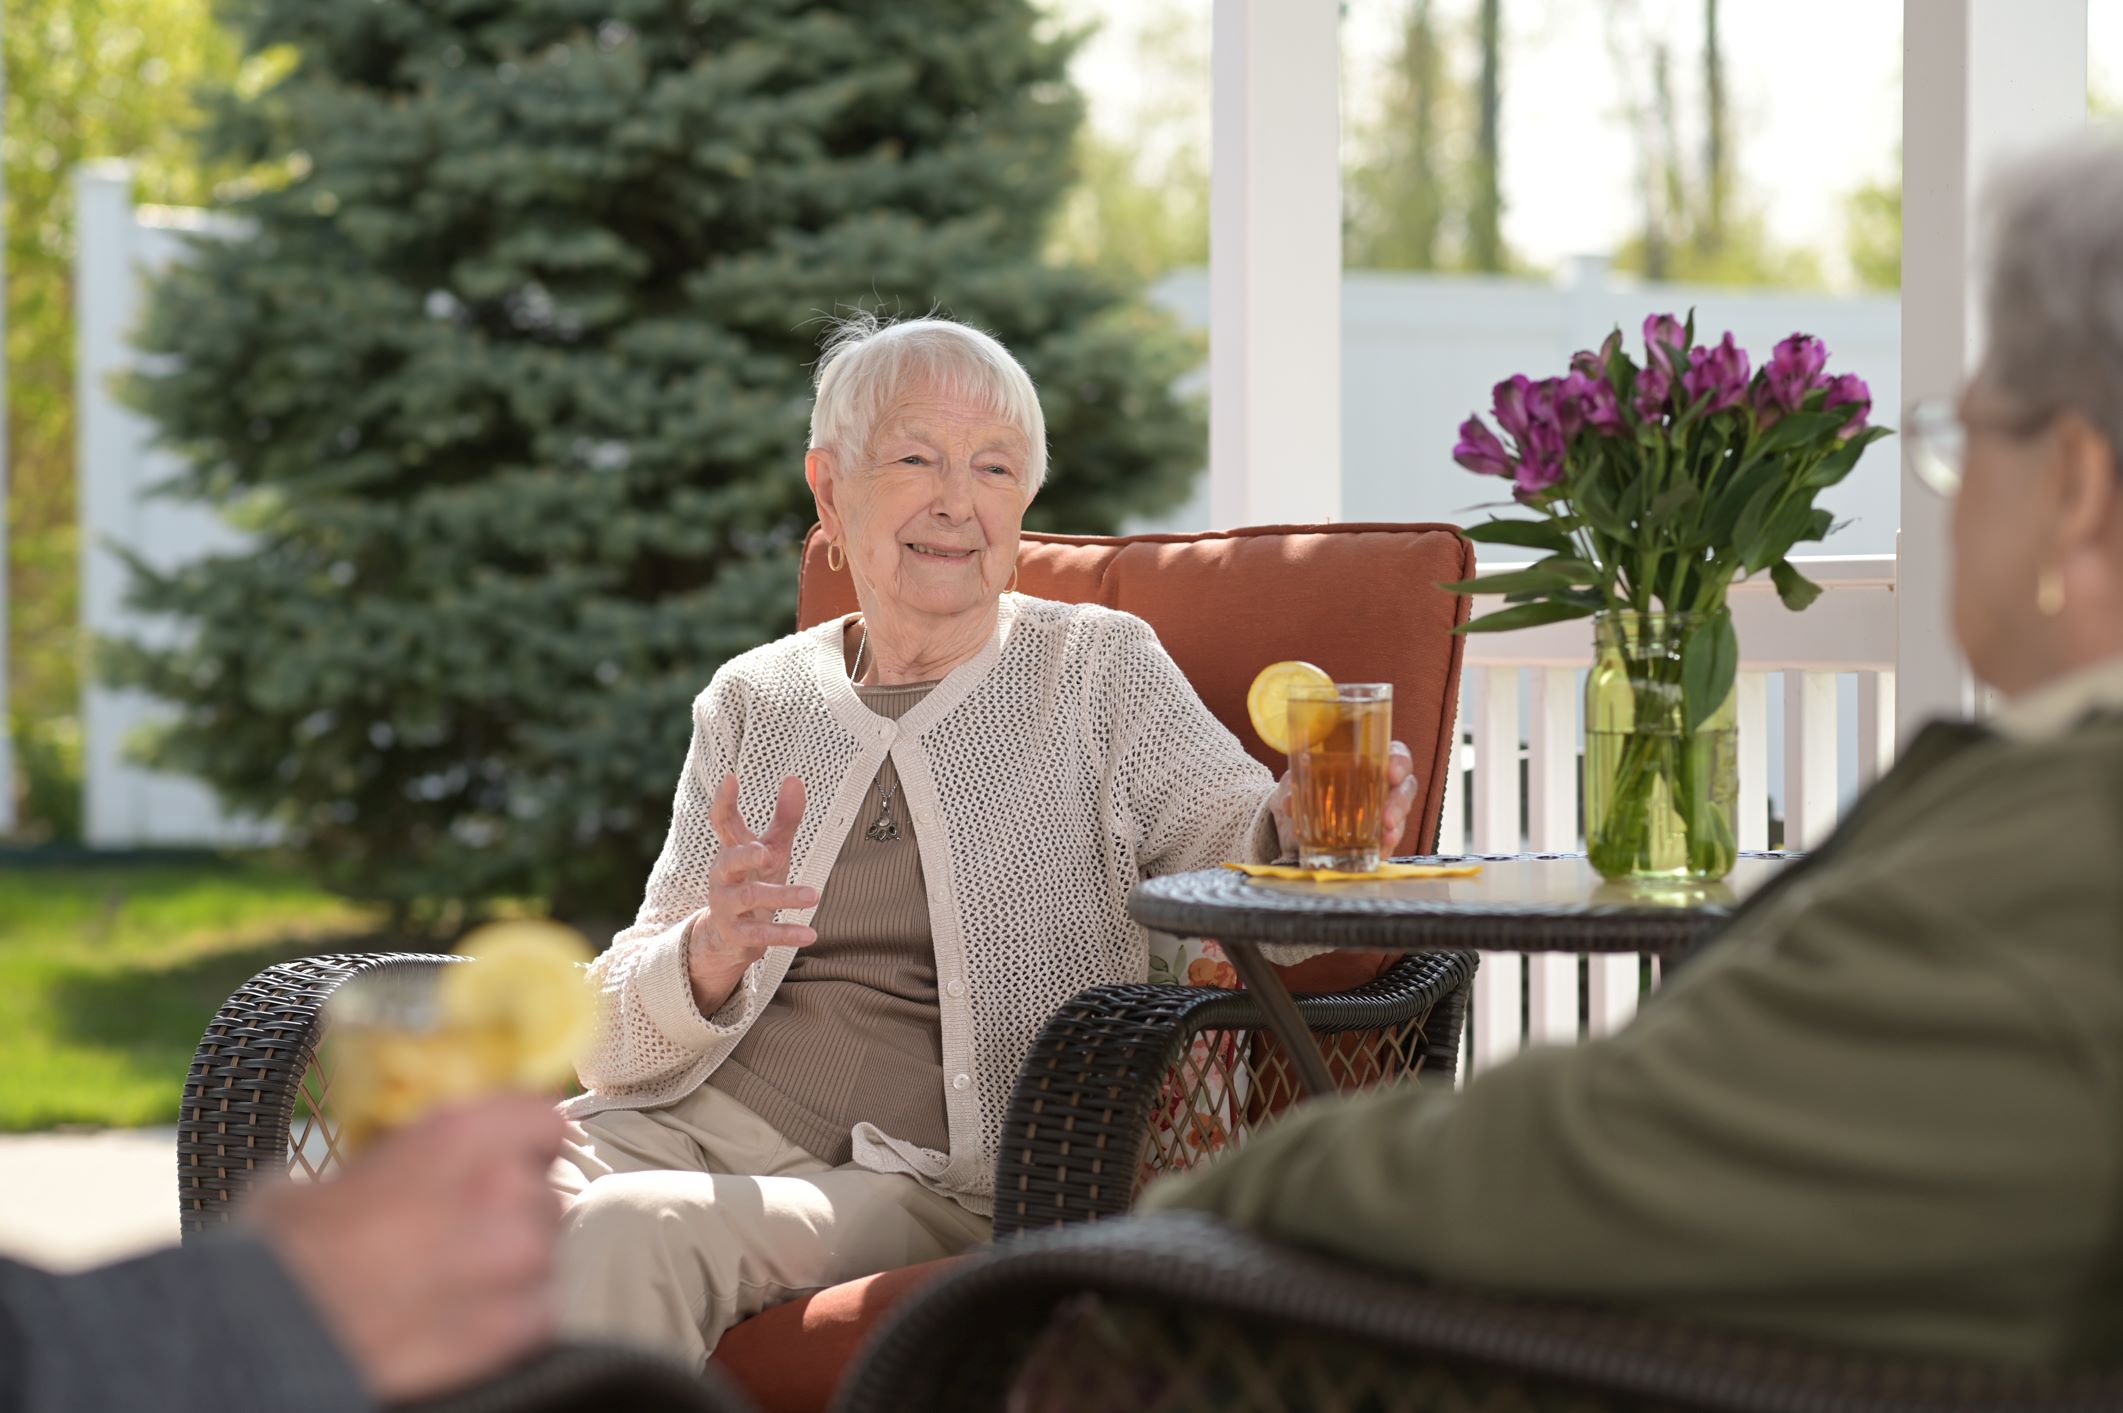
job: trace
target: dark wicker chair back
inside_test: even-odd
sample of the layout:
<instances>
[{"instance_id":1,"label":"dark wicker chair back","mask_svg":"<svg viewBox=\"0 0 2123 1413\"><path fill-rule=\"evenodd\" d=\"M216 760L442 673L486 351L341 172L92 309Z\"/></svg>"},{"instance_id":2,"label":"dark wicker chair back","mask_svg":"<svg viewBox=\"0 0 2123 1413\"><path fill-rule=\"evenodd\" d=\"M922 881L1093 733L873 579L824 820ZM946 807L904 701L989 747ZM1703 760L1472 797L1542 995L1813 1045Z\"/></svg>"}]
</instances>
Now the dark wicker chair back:
<instances>
[{"instance_id":1,"label":"dark wicker chair back","mask_svg":"<svg viewBox=\"0 0 2123 1413\"><path fill-rule=\"evenodd\" d=\"M2123 1407L2123 1375L2047 1376L1952 1362L1879 1357L1700 1329L1616 1311L1509 1300L1423 1286L1277 1245L1194 1214L1176 1214L1026 1238L924 1289L879 1330L841 1392L840 1413L919 1407L937 1413L1008 1409L1015 1413L1122 1407L1142 1413L1696 1413L2091 1413Z\"/></svg>"}]
</instances>

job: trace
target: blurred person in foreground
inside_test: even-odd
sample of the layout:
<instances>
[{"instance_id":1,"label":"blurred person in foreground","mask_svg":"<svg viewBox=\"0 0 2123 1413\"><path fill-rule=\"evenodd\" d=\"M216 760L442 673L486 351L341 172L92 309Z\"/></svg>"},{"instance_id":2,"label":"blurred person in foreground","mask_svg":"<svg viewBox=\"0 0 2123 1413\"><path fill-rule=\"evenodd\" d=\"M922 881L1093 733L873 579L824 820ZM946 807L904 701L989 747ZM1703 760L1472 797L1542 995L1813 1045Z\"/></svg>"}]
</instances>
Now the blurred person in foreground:
<instances>
[{"instance_id":1,"label":"blurred person in foreground","mask_svg":"<svg viewBox=\"0 0 2123 1413\"><path fill-rule=\"evenodd\" d=\"M2013 173L1993 194L1985 358L1954 406L1912 410L1909 455L1953 505L1953 629L1974 672L2007 700L1987 725L1932 724L1819 850L1766 888L1621 1033L1577 1047L1533 1051L1450 1094L1427 1090L1313 1104L1203 1174L1153 1188L1148 1208L1198 1208L1303 1245L1473 1288L1623 1304L1678 1319L1880 1351L2057 1367L2113 1357L2123 1325L2123 1121L2123 249L2123 146L2110 136L2050 151Z\"/></svg>"},{"instance_id":2,"label":"blurred person in foreground","mask_svg":"<svg viewBox=\"0 0 2123 1413\"><path fill-rule=\"evenodd\" d=\"M1090 986L1148 980L1148 935L1126 912L1128 891L1142 877L1277 856L1286 824L1277 782L1202 703L1147 623L1129 614L1015 593L1021 520L1048 471L1044 417L1031 378L1000 342L945 318L843 323L821 361L805 466L834 571L850 574L860 609L727 662L696 700L669 833L637 918L591 969L603 999L602 1041L585 1060L559 1184L572 1198L559 1258L565 1329L643 1342L699 1367L728 1328L777 1301L868 1274L959 1253L988 1239L1001 1125L1015 1076L1039 1029L1067 999ZM1393 745L1385 846L1397 842L1417 789L1406 747Z\"/></svg>"},{"instance_id":3,"label":"blurred person in foreground","mask_svg":"<svg viewBox=\"0 0 2123 1413\"><path fill-rule=\"evenodd\" d=\"M281 1182L258 1191L236 1223L204 1240L79 1274L54 1275L0 1259L0 1409L12 1413L188 1413L192 1410L301 1408L308 1413L346 1413L443 1396L500 1372L550 1342L557 1318L550 1276L560 1210L546 1179L561 1142L563 1122L545 1099L509 1096L437 1113L384 1140L336 1178L310 1186Z\"/></svg>"}]
</instances>

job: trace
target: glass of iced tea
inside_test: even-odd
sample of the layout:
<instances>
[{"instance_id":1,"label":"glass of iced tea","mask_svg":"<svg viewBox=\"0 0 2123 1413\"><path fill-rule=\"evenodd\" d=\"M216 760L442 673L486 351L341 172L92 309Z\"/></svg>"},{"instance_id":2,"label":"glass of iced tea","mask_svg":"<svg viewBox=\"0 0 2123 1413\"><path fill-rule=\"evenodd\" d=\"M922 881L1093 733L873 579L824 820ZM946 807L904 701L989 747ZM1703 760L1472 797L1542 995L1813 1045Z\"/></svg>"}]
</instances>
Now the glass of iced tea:
<instances>
[{"instance_id":1,"label":"glass of iced tea","mask_svg":"<svg viewBox=\"0 0 2123 1413\"><path fill-rule=\"evenodd\" d=\"M1325 686L1299 685L1290 688L1287 711L1292 773L1292 818L1298 838L1301 866L1367 873L1378 867L1382 853L1391 733L1392 685L1381 682Z\"/></svg>"}]
</instances>

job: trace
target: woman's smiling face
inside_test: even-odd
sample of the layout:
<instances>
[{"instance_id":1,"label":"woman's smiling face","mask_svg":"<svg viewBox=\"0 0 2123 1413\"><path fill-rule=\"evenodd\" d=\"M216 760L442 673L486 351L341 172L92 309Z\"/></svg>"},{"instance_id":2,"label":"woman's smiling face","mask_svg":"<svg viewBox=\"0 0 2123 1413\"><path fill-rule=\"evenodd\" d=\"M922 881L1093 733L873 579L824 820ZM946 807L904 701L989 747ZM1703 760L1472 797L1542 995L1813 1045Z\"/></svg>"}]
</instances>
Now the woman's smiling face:
<instances>
[{"instance_id":1,"label":"woman's smiling face","mask_svg":"<svg viewBox=\"0 0 2123 1413\"><path fill-rule=\"evenodd\" d=\"M928 391L898 401L879 423L866 458L833 466L830 491L821 488L818 507L826 534L844 547L857 585L891 608L922 616L949 618L990 605L1007 586L1015 570L1022 519L1031 496L1029 450L1023 433L990 409Z\"/></svg>"}]
</instances>

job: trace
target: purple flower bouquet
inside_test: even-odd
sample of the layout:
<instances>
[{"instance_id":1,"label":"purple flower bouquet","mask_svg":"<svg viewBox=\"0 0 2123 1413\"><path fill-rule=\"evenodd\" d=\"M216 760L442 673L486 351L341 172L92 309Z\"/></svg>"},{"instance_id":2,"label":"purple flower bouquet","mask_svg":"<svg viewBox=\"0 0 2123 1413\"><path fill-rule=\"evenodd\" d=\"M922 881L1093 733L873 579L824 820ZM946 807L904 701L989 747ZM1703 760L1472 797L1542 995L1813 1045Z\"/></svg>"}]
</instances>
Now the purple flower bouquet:
<instances>
[{"instance_id":1,"label":"purple flower bouquet","mask_svg":"<svg viewBox=\"0 0 2123 1413\"><path fill-rule=\"evenodd\" d=\"M1796 545L1824 540L1834 522L1816 498L1850 474L1866 447L1889 431L1867 425L1872 400L1860 377L1827 374L1828 352L1817 338L1795 333L1776 345L1766 366L1756 371L1729 331L1716 345L1695 345L1693 321L1660 314L1644 322L1645 361L1631 361L1618 329L1599 351L1576 354L1568 374L1535 382L1521 374L1495 385L1492 429L1477 415L1463 423L1453 457L1471 472L1508 479L1530 518L1492 519L1465 532L1475 541L1541 552L1527 568L1444 586L1460 593L1505 594L1507 606L1464 625L1467 632L1498 631L1596 615L1598 654L1587 688L1586 820L1591 860L1607 876L1723 877L1733 860L1731 694L1740 655L1726 599L1733 581L1767 570L1787 608L1802 610L1821 592L1789 562Z\"/></svg>"}]
</instances>

